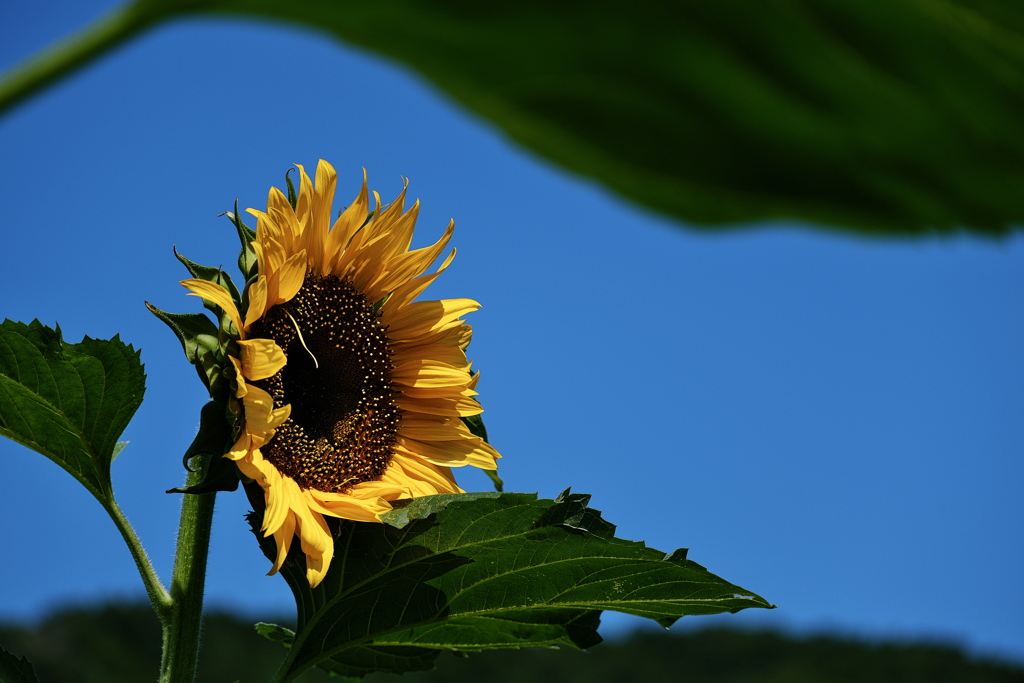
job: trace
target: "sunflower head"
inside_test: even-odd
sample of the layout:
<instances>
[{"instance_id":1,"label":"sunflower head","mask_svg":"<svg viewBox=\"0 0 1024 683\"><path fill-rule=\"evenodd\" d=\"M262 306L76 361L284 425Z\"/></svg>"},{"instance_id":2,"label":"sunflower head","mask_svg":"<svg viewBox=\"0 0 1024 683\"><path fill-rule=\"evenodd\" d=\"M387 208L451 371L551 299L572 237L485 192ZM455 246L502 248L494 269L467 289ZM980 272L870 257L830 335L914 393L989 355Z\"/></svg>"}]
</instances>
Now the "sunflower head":
<instances>
[{"instance_id":1,"label":"sunflower head","mask_svg":"<svg viewBox=\"0 0 1024 683\"><path fill-rule=\"evenodd\" d=\"M243 242L239 262L246 284L240 293L222 270L204 268L183 259L194 277L181 283L217 314L218 325L149 308L173 327L214 398L225 406L232 431L223 460L210 469L242 478L261 492L265 506L261 532L276 539L277 556L270 573L278 571L298 537L312 587L319 583L328 570L334 552L329 517L377 523L395 500L460 491L450 468L470 465L494 471L499 454L470 426L479 424L476 380L465 353L472 331L462 317L480 306L471 299L415 300L451 262L454 249L433 272L427 272L445 249L454 229L452 223L435 245L410 249L419 203L405 209L405 190L388 206L374 192L372 207L365 174L357 197L333 219L332 207L337 173L321 159L314 182L299 165L300 191L271 188L265 211L248 209L258 222L254 231L244 224L236 211L230 215Z\"/></svg>"}]
</instances>

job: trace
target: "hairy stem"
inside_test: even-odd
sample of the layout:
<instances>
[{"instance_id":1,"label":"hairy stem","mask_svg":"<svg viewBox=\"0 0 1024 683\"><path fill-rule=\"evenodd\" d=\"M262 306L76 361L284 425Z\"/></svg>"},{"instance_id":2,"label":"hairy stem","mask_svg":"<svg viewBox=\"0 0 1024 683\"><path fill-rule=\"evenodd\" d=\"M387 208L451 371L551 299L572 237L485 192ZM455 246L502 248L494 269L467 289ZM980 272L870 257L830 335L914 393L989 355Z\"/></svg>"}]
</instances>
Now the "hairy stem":
<instances>
[{"instance_id":1,"label":"hairy stem","mask_svg":"<svg viewBox=\"0 0 1024 683\"><path fill-rule=\"evenodd\" d=\"M159 579L137 535L113 498L112 496L104 505L128 546L144 584L151 603L161 622L166 624L170 615L172 598Z\"/></svg>"},{"instance_id":2,"label":"hairy stem","mask_svg":"<svg viewBox=\"0 0 1024 683\"><path fill-rule=\"evenodd\" d=\"M195 676L198 656L209 542L216 493L199 494L184 494L183 498L178 540L170 593L173 604L169 623L164 627L164 646L160 677L160 683L193 683ZM187 478L186 487L198 484L201 478L201 472L191 472Z\"/></svg>"}]
</instances>

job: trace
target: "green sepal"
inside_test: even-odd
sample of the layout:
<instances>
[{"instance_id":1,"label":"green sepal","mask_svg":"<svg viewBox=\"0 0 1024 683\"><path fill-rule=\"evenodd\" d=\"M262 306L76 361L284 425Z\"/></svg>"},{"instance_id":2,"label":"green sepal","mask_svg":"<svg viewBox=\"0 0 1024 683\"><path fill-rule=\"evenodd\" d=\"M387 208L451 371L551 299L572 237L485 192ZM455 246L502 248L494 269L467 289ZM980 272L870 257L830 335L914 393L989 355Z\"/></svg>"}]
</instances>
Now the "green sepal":
<instances>
[{"instance_id":1,"label":"green sepal","mask_svg":"<svg viewBox=\"0 0 1024 683\"><path fill-rule=\"evenodd\" d=\"M237 489L239 480L237 467L232 460L222 457L230 446L231 430L230 414L225 405L217 401L209 401L201 410L199 431L183 457L183 466L190 471L202 471L203 477L199 484L187 488L177 487L168 490L167 493L179 493L198 494L219 491L233 491Z\"/></svg>"},{"instance_id":2,"label":"green sepal","mask_svg":"<svg viewBox=\"0 0 1024 683\"><path fill-rule=\"evenodd\" d=\"M0 683L39 683L33 667L30 661L24 657L20 657L0 648Z\"/></svg>"},{"instance_id":3,"label":"green sepal","mask_svg":"<svg viewBox=\"0 0 1024 683\"><path fill-rule=\"evenodd\" d=\"M236 229L241 244L241 248L238 260L238 267L246 282L257 274L257 260L256 253L251 244L256 239L256 232L247 226L241 219L238 209L238 200L236 199L234 205L234 211L225 213L231 220Z\"/></svg>"},{"instance_id":4,"label":"green sepal","mask_svg":"<svg viewBox=\"0 0 1024 683\"><path fill-rule=\"evenodd\" d=\"M479 414L470 416L462 416L461 418L472 434L480 438L489 443L487 437L487 431L482 418ZM483 470L491 480L497 492L503 492L503 479L498 475L497 470Z\"/></svg>"},{"instance_id":5,"label":"green sepal","mask_svg":"<svg viewBox=\"0 0 1024 683\"><path fill-rule=\"evenodd\" d=\"M178 253L175 247L174 254L186 267L195 278L207 281L221 286L228 292L239 313L244 316L244 310L240 304L241 298L237 288L228 274L219 267L215 268L201 265L194 262ZM241 330L235 330L234 320L218 305L201 296L205 308L215 313L220 324L221 329L226 331L228 335L238 335Z\"/></svg>"},{"instance_id":6,"label":"green sepal","mask_svg":"<svg viewBox=\"0 0 1024 683\"><path fill-rule=\"evenodd\" d=\"M220 363L223 356L220 350L204 350L200 351L195 367L200 379L208 389L211 398L217 399L230 395L233 381L224 375L226 367ZM233 369L228 364L227 368Z\"/></svg>"},{"instance_id":7,"label":"green sepal","mask_svg":"<svg viewBox=\"0 0 1024 683\"><path fill-rule=\"evenodd\" d=\"M297 195L295 191L294 185L290 177L290 174L294 169L289 168L285 176L288 193L288 200L293 210L295 210L297 206Z\"/></svg>"},{"instance_id":8,"label":"green sepal","mask_svg":"<svg viewBox=\"0 0 1024 683\"><path fill-rule=\"evenodd\" d=\"M199 313L190 313L182 314L165 312L146 301L145 304L149 311L170 327L177 337L189 362L195 365L201 351L219 351L220 347L218 338L219 332L217 327L206 315Z\"/></svg>"},{"instance_id":9,"label":"green sepal","mask_svg":"<svg viewBox=\"0 0 1024 683\"><path fill-rule=\"evenodd\" d=\"M195 365L200 378L212 396L218 395L222 390L222 367L224 360L219 339L219 329L205 314L193 313L182 314L165 312L149 303L144 302L149 311L170 327L179 340L188 361Z\"/></svg>"},{"instance_id":10,"label":"green sepal","mask_svg":"<svg viewBox=\"0 0 1024 683\"><path fill-rule=\"evenodd\" d=\"M494 486L496 491L500 493L504 491L504 483L502 478L498 475L497 470L483 470L492 482Z\"/></svg>"},{"instance_id":11,"label":"green sepal","mask_svg":"<svg viewBox=\"0 0 1024 683\"><path fill-rule=\"evenodd\" d=\"M193 277L215 283L225 288L229 293L234 301L238 302L240 299L240 294L229 275L220 267L210 267L195 263L186 257L178 253L174 247L173 251L177 259L185 265ZM211 310L216 312L220 309L214 304L206 303L204 299L204 304Z\"/></svg>"},{"instance_id":12,"label":"green sepal","mask_svg":"<svg viewBox=\"0 0 1024 683\"><path fill-rule=\"evenodd\" d=\"M473 415L469 416L464 416L461 418L472 434L480 438L489 443L487 435L487 431L482 418L480 415Z\"/></svg>"}]
</instances>

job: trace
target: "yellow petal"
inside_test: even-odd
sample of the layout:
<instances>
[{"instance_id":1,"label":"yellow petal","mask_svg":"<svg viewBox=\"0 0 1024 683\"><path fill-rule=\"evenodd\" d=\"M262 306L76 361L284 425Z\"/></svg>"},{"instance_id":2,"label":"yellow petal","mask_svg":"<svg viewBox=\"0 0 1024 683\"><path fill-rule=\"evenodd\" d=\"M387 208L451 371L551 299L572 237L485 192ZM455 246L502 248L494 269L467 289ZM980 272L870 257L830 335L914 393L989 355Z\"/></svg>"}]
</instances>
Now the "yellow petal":
<instances>
[{"instance_id":1,"label":"yellow petal","mask_svg":"<svg viewBox=\"0 0 1024 683\"><path fill-rule=\"evenodd\" d=\"M477 396L479 394L473 389L448 386L432 387L410 386L403 386L400 392L406 396L419 399L462 398Z\"/></svg>"},{"instance_id":2,"label":"yellow petal","mask_svg":"<svg viewBox=\"0 0 1024 683\"><path fill-rule=\"evenodd\" d=\"M397 287L391 294L384 306L386 312L396 311L411 302L418 296L450 265L456 254L454 247L451 252L435 273L419 277L409 281Z\"/></svg>"},{"instance_id":3,"label":"yellow petal","mask_svg":"<svg viewBox=\"0 0 1024 683\"><path fill-rule=\"evenodd\" d=\"M479 308L480 304L473 300L464 298L435 301L415 302L395 311L385 312L382 318L383 323L388 326L388 336L393 341L414 341L419 338L454 327L462 316Z\"/></svg>"},{"instance_id":4,"label":"yellow petal","mask_svg":"<svg viewBox=\"0 0 1024 683\"><path fill-rule=\"evenodd\" d=\"M398 394L395 399L396 406L408 413L414 419L418 414L429 415L459 417L476 415L483 412L482 406L474 399L460 396L454 397L428 398L417 398L404 394Z\"/></svg>"},{"instance_id":5,"label":"yellow petal","mask_svg":"<svg viewBox=\"0 0 1024 683\"><path fill-rule=\"evenodd\" d=\"M464 492L457 484L450 468L434 465L421 459L402 454L396 454L393 458L392 464L381 478L385 480L392 478L410 482L413 497L446 493L459 493Z\"/></svg>"},{"instance_id":6,"label":"yellow petal","mask_svg":"<svg viewBox=\"0 0 1024 683\"><path fill-rule=\"evenodd\" d=\"M304 281L307 270L307 251L303 250L293 255L286 260L275 275L277 291L275 299L268 301L268 307L289 301L298 293Z\"/></svg>"},{"instance_id":7,"label":"yellow petal","mask_svg":"<svg viewBox=\"0 0 1024 683\"><path fill-rule=\"evenodd\" d=\"M187 279L180 282L183 286L190 290L190 294L199 296L203 299L220 307L229 317L240 333L243 328L237 307L229 292L222 286L205 280L197 279Z\"/></svg>"},{"instance_id":8,"label":"yellow petal","mask_svg":"<svg viewBox=\"0 0 1024 683\"><path fill-rule=\"evenodd\" d=\"M264 470L266 477L266 508L261 529L267 536L271 535L283 525L285 520L296 507L304 505L304 498L300 489L293 479L281 474L271 462Z\"/></svg>"},{"instance_id":9,"label":"yellow petal","mask_svg":"<svg viewBox=\"0 0 1024 683\"><path fill-rule=\"evenodd\" d=\"M272 575L278 572L287 556L295 533L296 520L294 515L289 514L279 528L273 533L277 546L277 552L275 561L268 575Z\"/></svg>"},{"instance_id":10,"label":"yellow petal","mask_svg":"<svg viewBox=\"0 0 1024 683\"><path fill-rule=\"evenodd\" d=\"M420 359L434 361L446 364L468 374L470 364L462 348L457 344L434 343L430 344L410 344L393 345L392 361L396 366L408 361Z\"/></svg>"},{"instance_id":11,"label":"yellow petal","mask_svg":"<svg viewBox=\"0 0 1024 683\"><path fill-rule=\"evenodd\" d=\"M329 226L331 222L331 213L337 177L335 170L327 161L320 159L317 166L315 190L313 190L309 212L307 228L312 233L309 242L309 264L316 273L322 272Z\"/></svg>"},{"instance_id":12,"label":"yellow petal","mask_svg":"<svg viewBox=\"0 0 1024 683\"><path fill-rule=\"evenodd\" d=\"M363 183L359 193L356 197L335 221L325 244L325 256L321 271L322 276L330 273L339 274L336 269L337 263L353 236L366 221L369 210L367 175L364 167L363 172Z\"/></svg>"},{"instance_id":13,"label":"yellow petal","mask_svg":"<svg viewBox=\"0 0 1024 683\"><path fill-rule=\"evenodd\" d=\"M389 259L384 266L378 269L378 275L363 289L371 301L378 300L401 285L419 276L428 269L444 249L453 234L454 222L452 222L441 239L432 246L400 254Z\"/></svg>"},{"instance_id":14,"label":"yellow petal","mask_svg":"<svg viewBox=\"0 0 1024 683\"><path fill-rule=\"evenodd\" d=\"M494 449L480 439L466 439L455 441L433 442L427 442L406 438L399 434L395 448L396 452L411 456L415 456L433 464L448 467L459 467L467 465L472 465L482 469L491 470L497 469L496 460L501 457Z\"/></svg>"},{"instance_id":15,"label":"yellow petal","mask_svg":"<svg viewBox=\"0 0 1024 683\"><path fill-rule=\"evenodd\" d=\"M463 439L476 439L460 419L447 419L439 418L431 419L403 418L400 428L400 433L404 437L425 441L449 441Z\"/></svg>"},{"instance_id":16,"label":"yellow petal","mask_svg":"<svg viewBox=\"0 0 1024 683\"><path fill-rule=\"evenodd\" d=\"M431 388L436 387L465 387L470 380L470 376L464 368L456 368L445 363L431 360L422 359L404 362L396 366L392 372L392 382L404 391L405 387Z\"/></svg>"},{"instance_id":17,"label":"yellow petal","mask_svg":"<svg viewBox=\"0 0 1024 683\"><path fill-rule=\"evenodd\" d=\"M296 248L306 250L312 264L320 251L314 244L318 238L313 220L312 209L315 192L312 182L302 165L296 163L300 176L300 187L295 209L295 214L299 227L300 240L296 244Z\"/></svg>"},{"instance_id":18,"label":"yellow petal","mask_svg":"<svg viewBox=\"0 0 1024 683\"><path fill-rule=\"evenodd\" d=\"M367 522L380 522L380 515L391 510L391 506L380 494L389 494L396 500L405 488L379 482L366 482L353 487L345 494L331 494L312 490L308 492L316 504L311 506L320 513L344 519Z\"/></svg>"},{"instance_id":19,"label":"yellow petal","mask_svg":"<svg viewBox=\"0 0 1024 683\"><path fill-rule=\"evenodd\" d=\"M276 429L290 417L291 406L287 405L277 409L273 408L273 400L269 393L258 387L250 385L246 395L243 399L245 416L245 429L252 436L254 447L259 448L266 444L272 437Z\"/></svg>"},{"instance_id":20,"label":"yellow petal","mask_svg":"<svg viewBox=\"0 0 1024 683\"><path fill-rule=\"evenodd\" d=\"M256 338L247 340L238 340L241 354L241 369L247 379L254 380L266 379L273 376L285 366L286 362L285 353L275 341L271 339Z\"/></svg>"},{"instance_id":21,"label":"yellow petal","mask_svg":"<svg viewBox=\"0 0 1024 683\"><path fill-rule=\"evenodd\" d=\"M232 356L228 356L229 360L234 368L237 387L235 394L235 398L243 398L246 394L248 390L246 384L241 361Z\"/></svg>"},{"instance_id":22,"label":"yellow petal","mask_svg":"<svg viewBox=\"0 0 1024 683\"><path fill-rule=\"evenodd\" d=\"M239 437L236 442L224 457L237 461L250 454L251 440L251 436L244 431Z\"/></svg>"},{"instance_id":23,"label":"yellow petal","mask_svg":"<svg viewBox=\"0 0 1024 683\"><path fill-rule=\"evenodd\" d=\"M382 252L383 259L389 259L400 254L407 252L411 244L416 221L420 210L419 200L415 201L408 211L404 211L404 200L408 186L407 178L402 191L396 199L374 222L373 231L380 235L387 235L387 248Z\"/></svg>"},{"instance_id":24,"label":"yellow petal","mask_svg":"<svg viewBox=\"0 0 1024 683\"><path fill-rule=\"evenodd\" d=\"M248 296L249 300L245 323L246 329L263 316L267 309L267 277L261 274L248 288Z\"/></svg>"},{"instance_id":25,"label":"yellow petal","mask_svg":"<svg viewBox=\"0 0 1024 683\"><path fill-rule=\"evenodd\" d=\"M322 580L329 569L334 552L333 537L322 515L310 509L309 503L305 502L294 510L298 523L297 534L299 535L301 548L306 555L307 573L307 580L312 588L317 586Z\"/></svg>"},{"instance_id":26,"label":"yellow petal","mask_svg":"<svg viewBox=\"0 0 1024 683\"><path fill-rule=\"evenodd\" d=\"M293 254L305 249L306 240L295 212L281 192L277 190L276 195L278 199L275 205L268 205L267 213L270 219L276 226L280 234L278 238L281 245L287 254Z\"/></svg>"}]
</instances>

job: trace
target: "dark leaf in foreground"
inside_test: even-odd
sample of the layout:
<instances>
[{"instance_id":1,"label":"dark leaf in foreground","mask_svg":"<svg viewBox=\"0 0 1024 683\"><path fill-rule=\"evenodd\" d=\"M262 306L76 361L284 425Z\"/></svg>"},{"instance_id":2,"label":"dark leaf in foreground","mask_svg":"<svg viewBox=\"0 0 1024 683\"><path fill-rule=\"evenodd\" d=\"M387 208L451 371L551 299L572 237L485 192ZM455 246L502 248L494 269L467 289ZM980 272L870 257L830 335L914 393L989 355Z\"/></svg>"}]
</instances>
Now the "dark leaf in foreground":
<instances>
[{"instance_id":1,"label":"dark leaf in foreground","mask_svg":"<svg viewBox=\"0 0 1024 683\"><path fill-rule=\"evenodd\" d=\"M513 3L458 3L447 0L393 0L365 3L273 0L206 0L198 4L214 11L267 16L313 27L402 63L526 148L625 197L688 222L707 225L791 218L881 234L944 232L962 227L997 235L1024 221L1024 145L1019 114L1024 108L1024 10L1020 4L958 0L867 2L856 0L737 1L701 2L690 0L625 2L521 0Z\"/></svg>"},{"instance_id":2,"label":"dark leaf in foreground","mask_svg":"<svg viewBox=\"0 0 1024 683\"><path fill-rule=\"evenodd\" d=\"M864 2L860 0L787 0L702 2L697 0L578 0L471 3L448 0L305 0L134 0L111 14L119 32L110 36L110 16L70 40L73 45L94 44L98 34L111 46L167 19L189 14L258 16L313 28L401 63L531 152L640 204L697 226L792 219L879 235L943 233L963 229L990 235L1004 234L1024 223L1024 137L1019 134L1019 114L1024 108L1024 9L1020 3L962 0ZM61 46L56 52L43 53L0 80L0 112L104 52L101 48L84 55ZM346 89L343 72L325 86Z\"/></svg>"}]
</instances>

